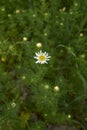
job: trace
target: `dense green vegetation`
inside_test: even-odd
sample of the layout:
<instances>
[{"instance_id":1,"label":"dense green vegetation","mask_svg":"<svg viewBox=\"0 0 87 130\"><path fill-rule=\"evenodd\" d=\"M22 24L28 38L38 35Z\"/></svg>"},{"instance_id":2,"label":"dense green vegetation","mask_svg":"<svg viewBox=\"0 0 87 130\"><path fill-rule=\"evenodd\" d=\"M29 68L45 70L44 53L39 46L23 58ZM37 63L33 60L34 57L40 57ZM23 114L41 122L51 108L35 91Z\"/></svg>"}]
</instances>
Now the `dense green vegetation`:
<instances>
[{"instance_id":1,"label":"dense green vegetation","mask_svg":"<svg viewBox=\"0 0 87 130\"><path fill-rule=\"evenodd\" d=\"M0 130L46 130L46 127L50 124L56 124L63 125L63 124L75 126L79 130L86 130L87 126L87 1L85 0L1 0L0 3ZM36 63L35 54L41 51L49 54L47 55L52 57L47 59L49 59L48 64L44 64Z\"/></svg>"}]
</instances>

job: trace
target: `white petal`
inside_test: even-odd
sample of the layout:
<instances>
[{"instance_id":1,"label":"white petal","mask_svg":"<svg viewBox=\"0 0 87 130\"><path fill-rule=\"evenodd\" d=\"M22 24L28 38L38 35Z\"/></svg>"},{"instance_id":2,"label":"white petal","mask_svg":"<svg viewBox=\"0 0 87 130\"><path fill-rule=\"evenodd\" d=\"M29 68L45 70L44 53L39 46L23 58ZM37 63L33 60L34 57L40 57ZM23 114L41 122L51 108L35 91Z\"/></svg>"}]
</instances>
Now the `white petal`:
<instances>
[{"instance_id":1,"label":"white petal","mask_svg":"<svg viewBox=\"0 0 87 130\"><path fill-rule=\"evenodd\" d=\"M41 62L41 64L44 64L44 62Z\"/></svg>"},{"instance_id":2,"label":"white petal","mask_svg":"<svg viewBox=\"0 0 87 130\"><path fill-rule=\"evenodd\" d=\"M51 59L47 57L46 59Z\"/></svg>"},{"instance_id":3,"label":"white petal","mask_svg":"<svg viewBox=\"0 0 87 130\"><path fill-rule=\"evenodd\" d=\"M39 53L35 53L37 57L38 55L39 57Z\"/></svg>"},{"instance_id":4,"label":"white petal","mask_svg":"<svg viewBox=\"0 0 87 130\"><path fill-rule=\"evenodd\" d=\"M39 63L39 61L36 61L36 63Z\"/></svg>"},{"instance_id":5,"label":"white petal","mask_svg":"<svg viewBox=\"0 0 87 130\"><path fill-rule=\"evenodd\" d=\"M48 62L46 61L43 63L48 64Z\"/></svg>"},{"instance_id":6,"label":"white petal","mask_svg":"<svg viewBox=\"0 0 87 130\"><path fill-rule=\"evenodd\" d=\"M48 56L48 54L47 52L45 56L49 57Z\"/></svg>"},{"instance_id":7,"label":"white petal","mask_svg":"<svg viewBox=\"0 0 87 130\"><path fill-rule=\"evenodd\" d=\"M45 55L48 53L44 52L44 56Z\"/></svg>"},{"instance_id":8,"label":"white petal","mask_svg":"<svg viewBox=\"0 0 87 130\"><path fill-rule=\"evenodd\" d=\"M46 59L46 61L49 61L51 59Z\"/></svg>"},{"instance_id":9,"label":"white petal","mask_svg":"<svg viewBox=\"0 0 87 130\"><path fill-rule=\"evenodd\" d=\"M40 49L40 53L38 54L43 54L41 50Z\"/></svg>"},{"instance_id":10,"label":"white petal","mask_svg":"<svg viewBox=\"0 0 87 130\"><path fill-rule=\"evenodd\" d=\"M47 56L47 58L51 58L51 56Z\"/></svg>"},{"instance_id":11,"label":"white petal","mask_svg":"<svg viewBox=\"0 0 87 130\"><path fill-rule=\"evenodd\" d=\"M38 57L34 57L36 59L40 59Z\"/></svg>"}]
</instances>

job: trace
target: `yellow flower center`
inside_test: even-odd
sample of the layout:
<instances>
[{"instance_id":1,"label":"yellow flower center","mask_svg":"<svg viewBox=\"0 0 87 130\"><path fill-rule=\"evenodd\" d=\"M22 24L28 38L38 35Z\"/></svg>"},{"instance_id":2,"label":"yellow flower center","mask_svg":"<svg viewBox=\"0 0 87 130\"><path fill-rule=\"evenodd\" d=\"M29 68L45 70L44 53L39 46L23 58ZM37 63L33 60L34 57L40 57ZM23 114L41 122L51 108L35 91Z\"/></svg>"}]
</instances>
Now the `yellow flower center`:
<instances>
[{"instance_id":1,"label":"yellow flower center","mask_svg":"<svg viewBox=\"0 0 87 130\"><path fill-rule=\"evenodd\" d=\"M47 58L43 55L40 55L39 58L40 61L43 61Z\"/></svg>"}]
</instances>

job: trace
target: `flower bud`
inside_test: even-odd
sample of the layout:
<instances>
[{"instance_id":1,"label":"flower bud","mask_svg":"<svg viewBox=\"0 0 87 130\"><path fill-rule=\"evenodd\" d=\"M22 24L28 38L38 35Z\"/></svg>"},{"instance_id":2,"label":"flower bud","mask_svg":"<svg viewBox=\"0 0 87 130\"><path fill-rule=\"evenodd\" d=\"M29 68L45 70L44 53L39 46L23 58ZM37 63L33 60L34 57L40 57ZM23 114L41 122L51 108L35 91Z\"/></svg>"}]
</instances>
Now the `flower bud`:
<instances>
[{"instance_id":1,"label":"flower bud","mask_svg":"<svg viewBox=\"0 0 87 130\"><path fill-rule=\"evenodd\" d=\"M37 48L41 48L42 47L42 43L37 43L36 46Z\"/></svg>"}]
</instances>

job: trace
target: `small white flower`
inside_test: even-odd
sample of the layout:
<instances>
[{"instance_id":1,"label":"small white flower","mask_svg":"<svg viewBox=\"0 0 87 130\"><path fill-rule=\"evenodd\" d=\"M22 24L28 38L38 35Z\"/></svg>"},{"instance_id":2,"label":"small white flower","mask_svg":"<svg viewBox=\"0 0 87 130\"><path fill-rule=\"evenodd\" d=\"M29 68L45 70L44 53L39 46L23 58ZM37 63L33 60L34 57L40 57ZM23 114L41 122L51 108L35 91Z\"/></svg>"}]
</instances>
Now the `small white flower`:
<instances>
[{"instance_id":1,"label":"small white flower","mask_svg":"<svg viewBox=\"0 0 87 130\"><path fill-rule=\"evenodd\" d=\"M51 57L51 56L48 55L48 53L40 51L41 52L34 53L37 55L33 58L37 59L36 63L45 64L46 63L47 65L47 61L49 61Z\"/></svg>"}]
</instances>

